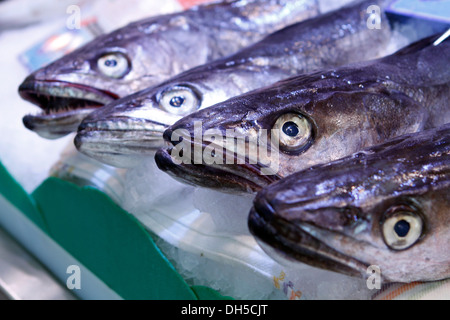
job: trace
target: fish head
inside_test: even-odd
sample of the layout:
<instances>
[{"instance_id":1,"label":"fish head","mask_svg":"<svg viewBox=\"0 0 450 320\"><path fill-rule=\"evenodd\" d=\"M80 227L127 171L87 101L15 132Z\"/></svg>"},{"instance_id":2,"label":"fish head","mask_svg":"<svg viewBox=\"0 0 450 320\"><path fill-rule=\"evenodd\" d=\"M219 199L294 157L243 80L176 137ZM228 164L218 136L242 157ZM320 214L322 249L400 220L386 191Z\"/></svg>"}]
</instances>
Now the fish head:
<instances>
[{"instance_id":1,"label":"fish head","mask_svg":"<svg viewBox=\"0 0 450 320\"><path fill-rule=\"evenodd\" d=\"M191 84L165 84L155 87L148 88L115 101L100 109L94 111L81 122L75 140L76 147L81 152L104 163L118 167L132 167L143 157L154 154L157 149L166 145L163 139L163 132L172 124L201 106L201 101L199 93Z\"/></svg>"},{"instance_id":2,"label":"fish head","mask_svg":"<svg viewBox=\"0 0 450 320\"><path fill-rule=\"evenodd\" d=\"M75 139L75 144L80 152L115 167L133 167L141 158L149 155L153 156L157 149L168 145L163 139L163 132L170 126L184 117L194 112L226 99L242 89L235 85L211 64L189 70L156 86L150 87L115 101L93 112L82 121Z\"/></svg>"},{"instance_id":3,"label":"fish head","mask_svg":"<svg viewBox=\"0 0 450 320\"><path fill-rule=\"evenodd\" d=\"M192 114L175 123L164 134L166 141L172 143L175 148L157 151L156 159L161 169L178 179L208 187L224 190L224 181L216 178L222 174L226 176L225 180L239 176L240 183L236 185L236 192L256 191L279 179L306 168L341 158L397 134L406 127L412 130L417 130L417 122L424 117L417 105L412 107L400 99L388 93L368 91L364 93L357 83L349 86L346 82L340 89L339 82L322 79L321 73L313 76L301 76L233 98ZM215 161L210 163L199 161L199 152L208 153L214 147ZM183 151L183 161L174 161L182 149L198 153L189 160ZM221 143L205 138L212 132L216 132ZM234 139L228 137L232 134L236 134L235 143L228 143ZM388 111L400 114L389 118ZM244 141L241 149L237 140ZM233 187L234 182L229 182L226 186ZM224 158L236 160L230 163Z\"/></svg>"},{"instance_id":4,"label":"fish head","mask_svg":"<svg viewBox=\"0 0 450 320\"><path fill-rule=\"evenodd\" d=\"M427 153L434 158L429 161L426 150L404 153L397 149L377 154L358 153L350 157L294 174L262 190L255 199L249 218L249 229L267 253L282 263L293 264L300 262L317 267L358 277L368 277L377 269L382 280L392 282L434 281L447 278L450 274L450 257L448 246L450 240L448 207L450 203L449 145L447 140L446 150ZM413 145L412 140L395 141L407 146ZM442 148L443 138L435 136L435 141L441 141Z\"/></svg>"},{"instance_id":5,"label":"fish head","mask_svg":"<svg viewBox=\"0 0 450 320\"><path fill-rule=\"evenodd\" d=\"M233 192L254 192L280 178L284 169L278 166L291 155L301 153L310 147L315 137L315 125L314 120L304 113L293 111L288 107L273 114L273 104L277 98L268 91L259 91L258 93L240 96L199 111L183 118L165 131L164 137L167 142L172 143L173 148L157 150L156 161L160 169L187 183ZM279 145L283 152L271 143L272 135L279 134L285 123L291 124L294 130L298 129L297 138L283 140L284 145ZM184 158L190 154L190 159L183 159L182 164L176 158L180 153ZM213 153L215 159L205 159ZM256 151L258 158L253 156L252 151ZM258 152L258 144L261 151L264 147L265 152Z\"/></svg>"},{"instance_id":6,"label":"fish head","mask_svg":"<svg viewBox=\"0 0 450 320\"><path fill-rule=\"evenodd\" d=\"M161 82L179 70L174 66L176 58L172 58L175 54L171 49L169 42L175 36L176 30L171 34L168 30L165 38L157 36L159 25L158 20L150 20L146 22L137 22L110 33L99 36L87 44L40 69L28 76L19 87L19 93L22 98L40 107L43 112L37 115L26 115L23 120L25 126L46 138L58 138L75 131L83 118L92 111L117 99Z\"/></svg>"}]
</instances>

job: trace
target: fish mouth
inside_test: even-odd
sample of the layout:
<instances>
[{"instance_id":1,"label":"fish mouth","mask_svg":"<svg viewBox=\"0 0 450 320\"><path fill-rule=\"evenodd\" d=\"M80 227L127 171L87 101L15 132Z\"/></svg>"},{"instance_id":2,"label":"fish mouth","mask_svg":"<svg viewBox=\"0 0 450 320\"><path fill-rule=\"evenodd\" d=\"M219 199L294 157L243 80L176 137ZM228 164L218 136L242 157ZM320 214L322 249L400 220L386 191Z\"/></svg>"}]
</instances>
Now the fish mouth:
<instances>
[{"instance_id":1,"label":"fish mouth","mask_svg":"<svg viewBox=\"0 0 450 320\"><path fill-rule=\"evenodd\" d=\"M275 217L275 212L271 205L265 200L258 199L254 204L248 218L248 226L250 231L256 239L261 248L270 256L281 263L290 265L300 262L319 268L343 274L354 277L365 277L367 269L369 265L344 254L328 246L317 238L312 235L311 230L322 229L306 222L302 222L296 221L295 224L279 217Z\"/></svg>"},{"instance_id":2,"label":"fish mouth","mask_svg":"<svg viewBox=\"0 0 450 320\"><path fill-rule=\"evenodd\" d=\"M24 81L19 88L19 94L23 99L32 103L38 106L42 109L42 113L35 115L28 115L23 118L23 122L25 127L48 139L56 139L76 131L82 120L95 109L103 106L120 97L117 94L107 91L79 84L54 80L38 80L31 78Z\"/></svg>"},{"instance_id":3,"label":"fish mouth","mask_svg":"<svg viewBox=\"0 0 450 320\"><path fill-rule=\"evenodd\" d=\"M142 159L155 155L156 149L164 147L168 145L163 139L163 133L167 126L143 119L127 118L115 118L114 120L96 121L89 122L84 120L79 127L74 140L75 147L82 153L103 163L120 168L131 168L140 163Z\"/></svg>"},{"instance_id":4,"label":"fish mouth","mask_svg":"<svg viewBox=\"0 0 450 320\"><path fill-rule=\"evenodd\" d=\"M259 191L264 187L280 179L279 175L261 175L261 166L259 163L255 164L249 164L247 160L242 164L236 164L236 158L234 158L234 164L226 164L225 152L223 156L224 164L208 164L203 161L199 164L193 163L184 163L172 156L173 148L164 148L158 150L155 155L155 160L159 169L165 172L177 180L190 185L212 189L216 189L221 191L234 194L247 193L254 193ZM202 143L201 146L203 152L207 146L211 147L211 144ZM196 148L194 143L191 150ZM194 155L190 159L195 159Z\"/></svg>"}]
</instances>

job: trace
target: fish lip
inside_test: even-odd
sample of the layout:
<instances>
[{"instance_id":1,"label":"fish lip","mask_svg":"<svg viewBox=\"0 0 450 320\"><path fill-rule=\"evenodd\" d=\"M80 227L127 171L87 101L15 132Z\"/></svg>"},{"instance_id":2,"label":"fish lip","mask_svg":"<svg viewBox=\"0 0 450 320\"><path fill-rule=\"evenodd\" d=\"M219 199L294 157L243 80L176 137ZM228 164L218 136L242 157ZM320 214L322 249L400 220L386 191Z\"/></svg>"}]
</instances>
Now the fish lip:
<instances>
[{"instance_id":1,"label":"fish lip","mask_svg":"<svg viewBox=\"0 0 450 320\"><path fill-rule=\"evenodd\" d=\"M123 117L117 117L112 120L84 121L80 124L76 137L79 142L78 146L82 149L83 143L90 143L90 140L97 138L97 141L106 144L122 144L125 146L137 146L141 147L141 151L150 151L154 153L159 148L168 145L163 139L163 133L166 129L165 126L156 122L144 119L140 119ZM155 147L146 149L145 142L147 141L161 141L162 145ZM149 129L145 124L149 124L154 125ZM139 133L139 138L135 135Z\"/></svg>"},{"instance_id":2,"label":"fish lip","mask_svg":"<svg viewBox=\"0 0 450 320\"><path fill-rule=\"evenodd\" d=\"M293 262L301 262L319 268L336 272L354 277L365 277L369 265L344 254L328 246L308 232L309 223L296 222L295 226L281 218L275 217L275 211L268 201L257 197L248 217L248 227L251 233L257 240L263 250L276 259L279 258L283 261ZM294 236L299 240L295 241L288 238ZM286 231L290 234L286 236Z\"/></svg>"},{"instance_id":3,"label":"fish lip","mask_svg":"<svg viewBox=\"0 0 450 320\"><path fill-rule=\"evenodd\" d=\"M175 178L191 185L190 181L181 177L187 176L191 178L201 177L202 176L211 178L211 183L206 181L198 180L196 186L205 187L233 193L242 191L251 193L260 191L264 187L273 183L281 179L280 175L262 175L262 166L259 162L256 164L251 164L247 161L243 164L226 164L226 154L227 150L224 150L223 157L223 165L213 167L207 164L195 164L193 163L177 165L170 154L172 147L165 150L161 149L156 153L157 163L161 170L171 174ZM193 138L191 141L191 150L195 150L196 145L204 150L208 146L210 147L214 145L220 148L222 147L208 141L202 141L199 145ZM175 146L182 141L171 141L173 130L169 127L163 134L164 141ZM232 168L236 166L248 173L250 177L255 176L259 178L256 182L239 174L236 170L224 170L223 167ZM234 189L232 184L225 188L223 187L224 180L232 181L236 184ZM214 184L214 181L223 181L221 182Z\"/></svg>"},{"instance_id":4,"label":"fish lip","mask_svg":"<svg viewBox=\"0 0 450 320\"><path fill-rule=\"evenodd\" d=\"M101 107L110 102L119 98L116 94L110 92L79 84L55 80L39 80L32 78L28 78L19 86L19 94L23 99L36 105L44 111L40 114L34 115L28 115L23 118L23 123L25 127L47 138L58 138L75 131L82 119L95 109ZM69 90L72 90L72 95L69 94Z\"/></svg>"},{"instance_id":5,"label":"fish lip","mask_svg":"<svg viewBox=\"0 0 450 320\"><path fill-rule=\"evenodd\" d=\"M254 193L260 191L263 186L242 176L201 164L176 164L173 159L170 153L172 149L170 148L160 148L155 155L155 161L159 169L167 173L176 179L196 187L204 187L214 189L219 189L224 192L231 193L241 193L239 192ZM191 180L185 179L187 175Z\"/></svg>"},{"instance_id":6,"label":"fish lip","mask_svg":"<svg viewBox=\"0 0 450 320\"><path fill-rule=\"evenodd\" d=\"M18 91L20 96L25 100L30 102L40 107L42 110L51 112L52 110L46 105L40 103L39 96L46 98L54 97L57 98L71 98L75 100L85 100L93 102L103 105L119 98L117 94L109 91L103 90L77 83L57 80L40 80L33 78L27 78L19 87ZM73 89L79 94L91 95L88 100L83 97L71 96L66 93L67 89Z\"/></svg>"},{"instance_id":7,"label":"fish lip","mask_svg":"<svg viewBox=\"0 0 450 320\"><path fill-rule=\"evenodd\" d=\"M22 121L25 127L30 130L35 132L46 139L57 139L77 131L78 126L84 117L94 110L92 109L82 109L84 110L72 111L68 111L63 114L53 115L55 114L27 115L23 117Z\"/></svg>"},{"instance_id":8,"label":"fish lip","mask_svg":"<svg viewBox=\"0 0 450 320\"><path fill-rule=\"evenodd\" d=\"M133 128L133 130L126 129L112 128L108 126L109 121L102 121L87 123L83 120L74 139L74 144L78 151L92 158L104 163L115 167L126 168L134 167L136 163L140 163L138 158L153 156L158 148L167 146L162 137L163 130L151 130L143 128Z\"/></svg>"},{"instance_id":9,"label":"fish lip","mask_svg":"<svg viewBox=\"0 0 450 320\"><path fill-rule=\"evenodd\" d=\"M132 149L136 148L138 154L148 154L155 153L157 149L166 146L166 144L162 138L157 137L157 135L151 134L141 136L139 139L132 137L129 139L110 139L111 136L119 136L128 132L125 130L95 130L92 129L88 130L82 130L77 133L75 137L76 141L76 147L81 151L87 149L96 142L112 145L122 146L128 150L118 153L125 154L133 154ZM159 142L162 144L158 147L146 147L146 142ZM155 131L139 130L139 132L146 133L154 132ZM136 130L132 132L135 134Z\"/></svg>"}]
</instances>

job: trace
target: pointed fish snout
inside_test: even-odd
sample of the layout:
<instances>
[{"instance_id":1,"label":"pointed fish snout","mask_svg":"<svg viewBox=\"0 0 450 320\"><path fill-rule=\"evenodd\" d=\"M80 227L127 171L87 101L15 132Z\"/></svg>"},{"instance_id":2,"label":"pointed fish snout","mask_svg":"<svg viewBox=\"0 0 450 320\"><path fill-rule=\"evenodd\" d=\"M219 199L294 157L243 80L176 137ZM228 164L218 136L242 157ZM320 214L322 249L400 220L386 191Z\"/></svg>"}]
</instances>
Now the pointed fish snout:
<instances>
[{"instance_id":1,"label":"pointed fish snout","mask_svg":"<svg viewBox=\"0 0 450 320\"><path fill-rule=\"evenodd\" d=\"M168 142L174 144L175 146L177 142L175 141L171 141L172 135L173 135L173 131L170 126L169 128L164 131L163 135L163 139Z\"/></svg>"},{"instance_id":2,"label":"pointed fish snout","mask_svg":"<svg viewBox=\"0 0 450 320\"><path fill-rule=\"evenodd\" d=\"M334 231L342 231L347 228L364 219L362 211L359 207L348 205L344 205L331 201L327 201L327 197L313 193L308 194L309 188L302 189L297 187L296 183L291 176L283 180L276 182L259 192L256 197L254 203L254 209L256 213L266 221L270 221L278 219L297 224L312 224L317 227Z\"/></svg>"}]
</instances>

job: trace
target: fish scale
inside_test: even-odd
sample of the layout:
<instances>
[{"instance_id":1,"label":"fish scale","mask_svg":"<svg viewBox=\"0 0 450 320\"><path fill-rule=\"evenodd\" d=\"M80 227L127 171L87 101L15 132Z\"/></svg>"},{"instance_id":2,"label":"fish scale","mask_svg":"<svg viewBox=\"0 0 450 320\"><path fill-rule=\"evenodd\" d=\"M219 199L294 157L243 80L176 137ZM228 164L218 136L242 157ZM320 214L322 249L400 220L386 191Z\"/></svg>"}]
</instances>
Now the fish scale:
<instances>
[{"instance_id":1,"label":"fish scale","mask_svg":"<svg viewBox=\"0 0 450 320\"><path fill-rule=\"evenodd\" d=\"M179 73L212 60L229 55L260 40L266 35L288 25L318 15L318 5L316 0L232 0L203 5L184 11L144 19L98 37L89 43L29 75L19 87L19 93L22 98L38 106L45 112L41 115L29 115L24 117L24 126L45 138L56 139L76 131L82 119L90 112L118 98L127 96L137 91L157 84ZM58 91L62 83L69 87L79 89L82 85L84 90L77 90L77 99L71 100L68 112L53 114L48 103L52 96L58 98L52 104L67 104L69 101L59 98L65 98L71 93ZM89 94L92 90L104 92L100 106L95 103L87 104L80 102L92 100ZM104 61L103 57L111 57ZM59 92L56 96L52 91Z\"/></svg>"},{"instance_id":2,"label":"fish scale","mask_svg":"<svg viewBox=\"0 0 450 320\"><path fill-rule=\"evenodd\" d=\"M372 30L367 27L367 7L376 4L383 6L385 1L364 0L354 2L339 9L299 23L293 24L270 35L257 43L227 57L213 61L180 74L156 86L145 89L136 94L113 102L94 112L81 123L75 142L78 150L87 155L107 164L119 167L133 166L135 157L154 153L156 145L154 142L158 137L163 147L162 135L156 135L153 126L161 123L161 111L165 112L166 118L171 120L164 122L167 126L196 110L205 108L250 91L299 74L383 56L391 40L391 30L386 16L381 12L381 29ZM148 131L135 132L135 141L122 141L115 136L113 131L95 130L96 123L129 121L129 119L139 121L146 120ZM168 92L185 97L186 90L196 103L195 107L188 109L189 103L173 108L162 99ZM135 148L135 144L152 136L152 144L141 143L141 148ZM213 117L204 112L206 118ZM129 142L133 147L127 148Z\"/></svg>"},{"instance_id":3,"label":"fish scale","mask_svg":"<svg viewBox=\"0 0 450 320\"><path fill-rule=\"evenodd\" d=\"M450 71L449 67L450 41L445 41L435 47L432 43L441 35L436 35L421 40L389 56L375 60L359 62L330 70L300 75L228 100L187 116L172 125L163 135L170 144L173 131L184 130L192 137L195 121L201 121L201 131L218 130L226 136L226 130L241 127L246 128L243 134L265 146L267 155L272 152L278 156L258 159L260 163L273 163L276 167L273 174L278 179L319 164L333 161L373 145L379 144L398 136L440 126L450 122L450 111L448 104L450 89ZM233 193L254 192L266 186L254 171L247 171L245 165L214 165L214 171L209 171L211 165L200 168L191 163L175 164L171 148L159 150L156 155L157 164L161 169L180 181L189 183L195 180L196 185L212 188ZM304 131L309 137L291 153L285 144L278 148L257 138L261 130L273 130L278 120L285 116L306 118L311 129ZM186 139L185 143L195 147L196 141ZM226 177L220 177L220 171L226 171ZM261 176L264 166L258 164ZM240 182L234 184L230 175Z\"/></svg>"},{"instance_id":4,"label":"fish scale","mask_svg":"<svg viewBox=\"0 0 450 320\"><path fill-rule=\"evenodd\" d=\"M374 265L379 266L384 280L390 282L434 281L450 278L450 210L450 123L440 127L399 137L359 153L328 164L315 166L309 170L296 173L267 187L258 193L249 217L249 229L271 256L296 262L303 262L330 270L358 276L366 276L366 269L350 268L356 260L365 266ZM385 222L396 214L401 215L405 213L423 222L420 236L407 248L398 249L387 240L384 228ZM313 236L328 249L329 258L324 262L315 258L315 253L308 254L300 248L309 246L305 233ZM347 225L331 219L343 210L351 210L357 213L359 223ZM408 222L407 229L396 229L404 239L409 236L411 226ZM343 186L324 189L320 193L316 187L317 181L332 186ZM286 235L285 228L276 227L279 220L289 227L290 233ZM317 253L316 257L324 257Z\"/></svg>"}]
</instances>

